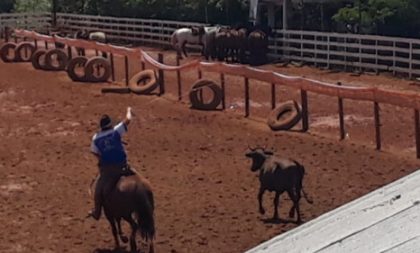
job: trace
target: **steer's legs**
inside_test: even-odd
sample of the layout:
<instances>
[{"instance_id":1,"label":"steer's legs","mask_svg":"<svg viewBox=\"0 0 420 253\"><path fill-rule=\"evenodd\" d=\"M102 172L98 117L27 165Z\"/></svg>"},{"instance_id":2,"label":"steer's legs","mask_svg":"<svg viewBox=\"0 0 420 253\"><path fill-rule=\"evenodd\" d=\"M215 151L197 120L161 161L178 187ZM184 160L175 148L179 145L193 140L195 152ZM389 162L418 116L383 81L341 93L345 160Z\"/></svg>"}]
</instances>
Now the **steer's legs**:
<instances>
[{"instance_id":1,"label":"steer's legs","mask_svg":"<svg viewBox=\"0 0 420 253\"><path fill-rule=\"evenodd\" d=\"M292 218L294 217L294 213L296 209L297 217L297 221L295 221L299 224L301 223L301 219L300 210L299 206L300 194L297 194L293 191L295 190L289 190L287 191L290 198L293 202L293 205L289 212L289 217Z\"/></svg>"},{"instance_id":2,"label":"steer's legs","mask_svg":"<svg viewBox=\"0 0 420 253\"><path fill-rule=\"evenodd\" d=\"M263 213L264 215L265 211L262 205L262 201L263 195L265 191L265 189L261 187L260 187L258 195L259 207L259 211L262 215Z\"/></svg>"},{"instance_id":3,"label":"steer's legs","mask_svg":"<svg viewBox=\"0 0 420 253\"><path fill-rule=\"evenodd\" d=\"M279 202L280 192L276 191L274 201L274 211L273 220L277 220L279 219L278 212L278 208Z\"/></svg>"}]
</instances>

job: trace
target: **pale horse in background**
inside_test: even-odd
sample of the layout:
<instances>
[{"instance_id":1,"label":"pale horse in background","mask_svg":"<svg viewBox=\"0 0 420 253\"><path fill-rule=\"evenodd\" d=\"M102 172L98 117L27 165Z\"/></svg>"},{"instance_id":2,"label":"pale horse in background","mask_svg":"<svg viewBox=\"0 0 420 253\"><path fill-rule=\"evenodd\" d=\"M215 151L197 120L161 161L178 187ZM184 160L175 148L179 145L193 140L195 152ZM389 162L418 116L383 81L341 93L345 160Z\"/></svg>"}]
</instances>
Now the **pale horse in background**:
<instances>
[{"instance_id":1,"label":"pale horse in background","mask_svg":"<svg viewBox=\"0 0 420 253\"><path fill-rule=\"evenodd\" d=\"M185 28L181 28L174 31L171 37L171 44L173 48L177 51L178 56L182 59L182 52L187 58L188 56L185 48L186 44L198 45L202 45L202 53L207 59L211 56L213 59L214 55L214 43L216 32L221 28L218 26L214 26L210 27L203 27Z\"/></svg>"}]
</instances>

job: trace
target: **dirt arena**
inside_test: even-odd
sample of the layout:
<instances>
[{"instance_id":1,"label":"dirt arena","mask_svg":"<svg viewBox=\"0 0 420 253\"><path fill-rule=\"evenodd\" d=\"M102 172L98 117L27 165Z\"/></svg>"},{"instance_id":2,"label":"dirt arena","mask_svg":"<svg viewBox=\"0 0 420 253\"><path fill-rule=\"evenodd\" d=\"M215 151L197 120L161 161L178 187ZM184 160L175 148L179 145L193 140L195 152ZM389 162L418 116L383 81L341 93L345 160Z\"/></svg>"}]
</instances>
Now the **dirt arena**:
<instances>
[{"instance_id":1,"label":"dirt arena","mask_svg":"<svg viewBox=\"0 0 420 253\"><path fill-rule=\"evenodd\" d=\"M30 64L0 64L0 134L2 142L0 149L0 222L2 229L0 236L0 252L78 252L112 252L114 241L106 219L98 221L84 219L93 204L87 188L97 172L94 158L89 151L91 138L97 129L100 114L107 113L117 119L124 118L126 106L132 106L137 116L130 126L125 141L130 163L152 182L155 192L157 237L155 243L156 252L227 253L242 252L298 225L287 221L277 224L266 222L272 215L272 194L266 193L264 202L268 213L263 216L258 213L257 202L258 178L250 170L250 162L244 155L248 145L266 145L275 149L278 154L296 159L305 166L307 174L303 186L315 202L311 205L301 200L301 211L305 222L418 169L420 163L415 157L413 111L391 106L381 106L382 128L384 151L374 151L373 105L366 102L345 101L346 125L349 134L346 140L338 141L337 99L309 94L310 128L309 133L291 132L271 132L265 122L265 116L270 110L270 86L251 81L251 118L243 118L243 79L227 76L227 111L205 112L189 109L188 96L184 96L182 102L176 101L176 73L165 73L167 93L164 97L110 94L102 95L99 90L104 84L72 83L65 72L54 73L34 70ZM345 84L360 85L381 85L391 88L418 90L411 82L381 76L365 75L358 77L343 73L331 73L310 68L282 68L266 66L283 73L303 75L332 82L341 81ZM299 93L291 88L278 87L278 101L299 97ZM197 71L182 73L183 94L188 94L188 89L197 76ZM289 200L282 196L280 203L280 216L285 219L291 205ZM140 64L131 59L130 73L134 74L140 68ZM174 63L174 52L165 52L165 62ZM123 75L119 69L117 79L122 81ZM205 72L204 77L218 78ZM121 70L122 59L116 59Z\"/></svg>"}]
</instances>

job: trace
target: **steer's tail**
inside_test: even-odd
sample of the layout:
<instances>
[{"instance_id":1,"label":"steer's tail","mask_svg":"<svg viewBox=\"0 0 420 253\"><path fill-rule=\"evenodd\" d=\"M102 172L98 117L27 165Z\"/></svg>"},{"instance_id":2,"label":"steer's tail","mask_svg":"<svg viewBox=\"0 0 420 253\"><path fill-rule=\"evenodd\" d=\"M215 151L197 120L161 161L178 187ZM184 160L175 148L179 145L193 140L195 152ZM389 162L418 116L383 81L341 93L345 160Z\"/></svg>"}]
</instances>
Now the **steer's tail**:
<instances>
[{"instance_id":1,"label":"steer's tail","mask_svg":"<svg viewBox=\"0 0 420 253\"><path fill-rule=\"evenodd\" d=\"M298 182L299 185L298 186L301 190L303 194L303 196L309 204L313 204L313 200L309 198L307 194L304 190L303 186L303 182L305 171L304 167L298 162L294 160L293 160L294 162L297 166L299 173L300 180Z\"/></svg>"}]
</instances>

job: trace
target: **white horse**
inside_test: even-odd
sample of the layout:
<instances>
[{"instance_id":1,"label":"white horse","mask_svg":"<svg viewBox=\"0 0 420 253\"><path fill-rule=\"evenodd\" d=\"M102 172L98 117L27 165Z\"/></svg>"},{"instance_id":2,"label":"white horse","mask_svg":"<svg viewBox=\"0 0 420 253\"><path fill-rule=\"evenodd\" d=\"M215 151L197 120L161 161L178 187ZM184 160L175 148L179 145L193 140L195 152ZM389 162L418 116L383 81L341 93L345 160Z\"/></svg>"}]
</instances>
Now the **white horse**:
<instances>
[{"instance_id":1,"label":"white horse","mask_svg":"<svg viewBox=\"0 0 420 253\"><path fill-rule=\"evenodd\" d=\"M171 37L171 44L176 51L179 57L182 58L181 52L187 57L188 57L187 53L185 48L186 44L198 45L202 45L202 52L206 57L206 58L210 55L212 46L213 46L214 42L215 35L219 28L220 27L216 26L212 27L188 28L181 28L174 31Z\"/></svg>"}]
</instances>

